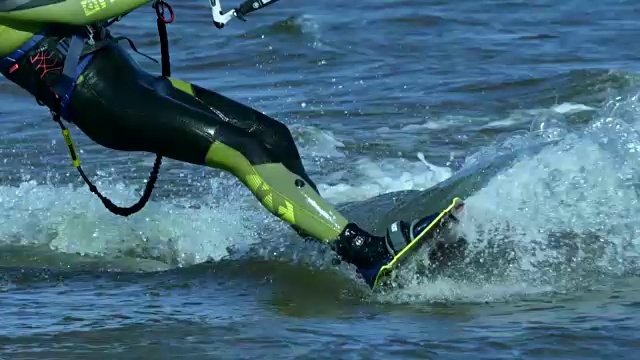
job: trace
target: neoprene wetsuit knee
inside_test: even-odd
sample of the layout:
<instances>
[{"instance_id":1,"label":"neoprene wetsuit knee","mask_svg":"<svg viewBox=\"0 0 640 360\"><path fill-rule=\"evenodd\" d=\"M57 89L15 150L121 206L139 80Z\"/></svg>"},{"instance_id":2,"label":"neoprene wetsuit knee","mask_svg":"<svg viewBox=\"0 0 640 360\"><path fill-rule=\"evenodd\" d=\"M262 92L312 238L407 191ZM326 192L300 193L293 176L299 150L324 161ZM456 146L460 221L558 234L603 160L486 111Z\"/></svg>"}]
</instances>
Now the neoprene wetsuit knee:
<instances>
[{"instance_id":1,"label":"neoprene wetsuit knee","mask_svg":"<svg viewBox=\"0 0 640 360\"><path fill-rule=\"evenodd\" d=\"M207 89L175 79L156 76L145 72L101 25L105 20L125 14L150 1L146 0L91 1L81 0L37 0L30 1L0 0L0 71L9 79L28 91L40 102L78 126L86 135L103 146L118 150L151 152L189 163L206 165L230 171L244 183L268 210L303 233L331 244L340 256L360 269L378 268L387 262L406 245L383 237L373 236L347 220L319 196L315 185L306 173L291 134L285 125L255 110ZM100 47L90 43L84 46L73 81L61 87L63 67L73 35L88 32L100 37Z\"/></svg>"}]
</instances>

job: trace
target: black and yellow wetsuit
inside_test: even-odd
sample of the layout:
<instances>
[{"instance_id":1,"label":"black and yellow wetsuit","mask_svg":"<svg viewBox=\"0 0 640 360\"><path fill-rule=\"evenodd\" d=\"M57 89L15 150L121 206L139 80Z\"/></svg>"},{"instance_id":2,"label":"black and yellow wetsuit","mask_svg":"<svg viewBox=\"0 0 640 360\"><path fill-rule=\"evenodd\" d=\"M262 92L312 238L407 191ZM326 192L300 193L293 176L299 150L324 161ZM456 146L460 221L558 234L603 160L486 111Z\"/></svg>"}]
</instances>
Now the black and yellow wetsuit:
<instances>
[{"instance_id":1,"label":"black and yellow wetsuit","mask_svg":"<svg viewBox=\"0 0 640 360\"><path fill-rule=\"evenodd\" d=\"M146 151L189 163L200 164L229 171L245 184L268 210L303 233L333 245L339 255L359 268L366 269L381 265L404 245L388 241L383 237L372 236L347 220L320 197L312 180L307 176L291 134L285 125L255 110L207 89L176 79L152 75L144 71L101 25L107 20L127 13L151 1L142 0L0 0L0 71L9 79L25 89L46 106L60 113L65 120L72 122L94 141L108 148L127 151ZM63 83L62 72L71 36L78 33L89 34L102 44L97 50L91 43L85 44L71 82Z\"/></svg>"}]
</instances>

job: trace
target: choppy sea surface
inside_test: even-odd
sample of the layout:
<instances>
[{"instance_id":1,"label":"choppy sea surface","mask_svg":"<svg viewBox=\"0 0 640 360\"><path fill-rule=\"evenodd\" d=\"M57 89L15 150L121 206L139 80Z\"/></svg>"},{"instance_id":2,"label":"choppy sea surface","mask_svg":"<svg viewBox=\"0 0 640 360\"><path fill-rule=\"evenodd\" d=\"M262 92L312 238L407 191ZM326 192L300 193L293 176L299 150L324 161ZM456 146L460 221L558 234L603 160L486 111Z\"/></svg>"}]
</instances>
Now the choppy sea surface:
<instances>
[{"instance_id":1,"label":"choppy sea surface","mask_svg":"<svg viewBox=\"0 0 640 360\"><path fill-rule=\"evenodd\" d=\"M210 88L270 114L290 127L308 170L324 197L338 206L404 190L426 190L461 171L536 144L542 148L533 155L518 157L469 196L461 228L469 244L469 257L459 271L433 278L410 277L400 290L372 294L348 265L335 266L326 247L299 240L289 227L267 213L234 177L221 171L165 160L152 202L138 214L125 219L111 215L86 188L69 162L59 130L43 108L6 80L0 81L0 270L0 359L104 359L363 358L538 359L636 358L640 344L640 228L639 219L640 91L640 6L635 0L506 1L363 0L359 2L284 0L220 30L213 27L207 1L175 1L176 22L169 26L174 76ZM153 162L153 154L115 152L94 144L71 125L86 170L106 194L123 204L135 201ZM148 5L127 16L112 31L132 37L142 51L159 56L154 12ZM151 71L159 74L159 66L141 57L136 58Z\"/></svg>"}]
</instances>

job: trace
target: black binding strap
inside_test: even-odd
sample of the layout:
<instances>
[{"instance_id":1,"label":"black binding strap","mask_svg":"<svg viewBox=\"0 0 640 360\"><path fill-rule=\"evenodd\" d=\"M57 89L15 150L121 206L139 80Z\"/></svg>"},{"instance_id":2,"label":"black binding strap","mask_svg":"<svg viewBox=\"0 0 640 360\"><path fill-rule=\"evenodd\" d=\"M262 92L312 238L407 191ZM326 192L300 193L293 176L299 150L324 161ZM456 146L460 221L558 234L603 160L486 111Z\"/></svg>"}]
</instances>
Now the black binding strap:
<instances>
[{"instance_id":1,"label":"black binding strap","mask_svg":"<svg viewBox=\"0 0 640 360\"><path fill-rule=\"evenodd\" d=\"M102 202L107 209L114 214L126 217L139 212L146 205L150 198L157 179L162 160L162 156L157 153L152 170L142 195L138 202L129 207L121 207L116 205L109 199L102 194L86 175L80 165L80 161L68 131L62 121L58 112L52 111L54 121L59 124L69 150L74 165L89 188ZM174 19L174 14L170 5L162 0L154 2L153 6L157 15L157 26L160 39L162 68L162 77L169 77L171 73L168 43L168 37L166 28L166 24L171 23ZM75 71L77 63L80 56L75 54L78 50L78 46L70 46L69 53L64 65L63 74L66 75L71 70ZM131 45L134 51L138 52L130 39L126 38ZM170 18L165 17L165 10L169 12ZM77 45L79 40L75 40ZM117 17L116 21L121 19ZM107 25L111 25L114 21ZM84 45L83 41L80 45Z\"/></svg>"}]
</instances>

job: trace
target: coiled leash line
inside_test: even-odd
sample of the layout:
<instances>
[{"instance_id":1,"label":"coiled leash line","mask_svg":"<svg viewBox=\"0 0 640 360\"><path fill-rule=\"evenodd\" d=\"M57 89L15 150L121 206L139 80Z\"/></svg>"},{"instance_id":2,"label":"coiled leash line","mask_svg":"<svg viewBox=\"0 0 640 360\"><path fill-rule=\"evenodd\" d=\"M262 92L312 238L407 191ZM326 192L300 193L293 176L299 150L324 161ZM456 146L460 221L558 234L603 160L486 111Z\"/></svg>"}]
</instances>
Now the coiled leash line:
<instances>
[{"instance_id":1,"label":"coiled leash line","mask_svg":"<svg viewBox=\"0 0 640 360\"><path fill-rule=\"evenodd\" d=\"M78 171L84 181L88 186L90 191L96 195L102 202L106 208L114 214L126 217L139 212L146 204L150 198L157 179L163 156L157 155L150 175L145 187L143 194L137 203L129 207L121 207L115 204L109 199L102 194L86 175L80 164L80 159L76 150L69 131L61 121L60 115L54 114L53 119L60 127L66 144L68 148L73 165Z\"/></svg>"},{"instance_id":2,"label":"coiled leash line","mask_svg":"<svg viewBox=\"0 0 640 360\"><path fill-rule=\"evenodd\" d=\"M88 185L90 191L98 197L109 211L116 215L127 217L140 211L146 205L150 198L158 177L159 172L162 161L162 156L157 154L151 171L141 198L134 205L127 207L121 207L115 204L109 199L102 194L86 175L81 166L79 157L69 131L63 123L60 114L52 111L53 119L60 127L73 164L86 184ZM174 21L175 15L171 6L163 0L154 2L153 6L157 15L157 21L158 33L160 38L162 71L162 76L168 78L171 74L170 59L169 55L168 40L166 25ZM120 17L108 22L107 27L122 18ZM165 10L169 13L170 17L165 17ZM76 66L68 66L75 71ZM132 45L133 49L137 52L137 49ZM79 53L75 61L79 60Z\"/></svg>"}]
</instances>

